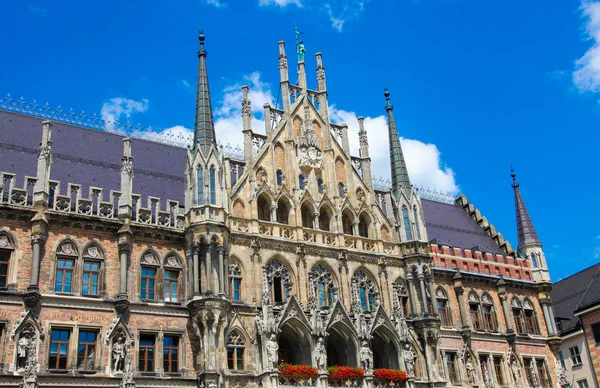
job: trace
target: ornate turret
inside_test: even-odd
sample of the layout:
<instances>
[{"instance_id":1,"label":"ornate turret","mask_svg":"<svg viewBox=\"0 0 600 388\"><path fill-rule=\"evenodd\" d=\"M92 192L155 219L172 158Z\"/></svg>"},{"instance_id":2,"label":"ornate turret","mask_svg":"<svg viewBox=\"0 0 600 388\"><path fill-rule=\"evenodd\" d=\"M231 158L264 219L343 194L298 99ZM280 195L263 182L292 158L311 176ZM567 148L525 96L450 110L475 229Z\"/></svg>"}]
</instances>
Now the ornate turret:
<instances>
[{"instance_id":1,"label":"ornate turret","mask_svg":"<svg viewBox=\"0 0 600 388\"><path fill-rule=\"evenodd\" d=\"M390 94L386 87L384 95L386 99L386 104L385 108L388 116L389 140L392 186L393 192L395 199L399 201L401 189L408 195L411 190L411 185L398 133L393 114L393 106L390 101Z\"/></svg>"},{"instance_id":2,"label":"ornate turret","mask_svg":"<svg viewBox=\"0 0 600 388\"><path fill-rule=\"evenodd\" d=\"M194 132L194 149L199 148L205 156L208 153L212 145L216 145L216 139L212 114L212 111L208 81L206 62L206 57L207 53L204 47L205 36L201 30L199 36L200 47L198 54L199 61L198 72L197 97L196 102L196 112Z\"/></svg>"}]
</instances>

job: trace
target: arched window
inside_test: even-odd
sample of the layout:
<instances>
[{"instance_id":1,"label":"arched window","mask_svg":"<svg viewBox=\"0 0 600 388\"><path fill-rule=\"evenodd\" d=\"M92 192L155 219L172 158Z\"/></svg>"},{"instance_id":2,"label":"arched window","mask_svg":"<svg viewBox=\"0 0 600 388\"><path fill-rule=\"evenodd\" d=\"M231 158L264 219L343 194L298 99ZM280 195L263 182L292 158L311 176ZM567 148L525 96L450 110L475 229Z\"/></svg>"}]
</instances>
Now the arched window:
<instances>
[{"instance_id":1,"label":"arched window","mask_svg":"<svg viewBox=\"0 0 600 388\"><path fill-rule=\"evenodd\" d=\"M269 264L265 266L265 274L271 296L272 302L277 303L286 302L292 283L288 268L275 258Z\"/></svg>"},{"instance_id":2,"label":"arched window","mask_svg":"<svg viewBox=\"0 0 600 388\"><path fill-rule=\"evenodd\" d=\"M8 235L3 232L0 236L0 289L4 289L8 288L9 278L10 260L13 249L14 251L14 246L12 238Z\"/></svg>"},{"instance_id":3,"label":"arched window","mask_svg":"<svg viewBox=\"0 0 600 388\"><path fill-rule=\"evenodd\" d=\"M283 174L282 170L279 170L279 168L276 172L276 181L277 185L282 185L283 183Z\"/></svg>"},{"instance_id":4,"label":"arched window","mask_svg":"<svg viewBox=\"0 0 600 388\"><path fill-rule=\"evenodd\" d=\"M231 187L235 186L238 177L237 176L237 169L235 165L233 164L231 164L230 171L231 183Z\"/></svg>"},{"instance_id":5,"label":"arched window","mask_svg":"<svg viewBox=\"0 0 600 388\"><path fill-rule=\"evenodd\" d=\"M338 185L338 194L340 198L344 198L345 196L345 188L343 183L341 182L339 182Z\"/></svg>"},{"instance_id":6,"label":"arched window","mask_svg":"<svg viewBox=\"0 0 600 388\"><path fill-rule=\"evenodd\" d=\"M240 267L237 263L233 263L229 265L229 290L230 298L235 301L241 301L241 296L242 272Z\"/></svg>"},{"instance_id":7,"label":"arched window","mask_svg":"<svg viewBox=\"0 0 600 388\"><path fill-rule=\"evenodd\" d=\"M497 323L494 306L493 302L489 294L485 293L482 296L481 304L482 308L483 318L486 330L491 331L497 331Z\"/></svg>"},{"instance_id":8,"label":"arched window","mask_svg":"<svg viewBox=\"0 0 600 388\"><path fill-rule=\"evenodd\" d=\"M359 231L359 235L362 237L368 238L369 236L370 219L365 213L361 213L359 217L359 223L358 227Z\"/></svg>"},{"instance_id":9,"label":"arched window","mask_svg":"<svg viewBox=\"0 0 600 388\"><path fill-rule=\"evenodd\" d=\"M181 299L180 294L181 287L180 286L180 275L182 271L182 266L180 261L175 254L169 254L164 261L164 275L163 294L165 302L177 302Z\"/></svg>"},{"instance_id":10,"label":"arched window","mask_svg":"<svg viewBox=\"0 0 600 388\"><path fill-rule=\"evenodd\" d=\"M483 330L484 328L480 308L480 302L478 296L474 292L470 292L468 297L470 316L472 325L475 330Z\"/></svg>"},{"instance_id":11,"label":"arched window","mask_svg":"<svg viewBox=\"0 0 600 388\"><path fill-rule=\"evenodd\" d=\"M75 265L78 258L78 252L74 243L70 241L64 241L59 247L56 256L55 290L56 293L74 293L74 286L73 281L74 277Z\"/></svg>"},{"instance_id":12,"label":"arched window","mask_svg":"<svg viewBox=\"0 0 600 388\"><path fill-rule=\"evenodd\" d=\"M324 187L324 183L322 179L320 177L317 181L318 191L319 193L323 193Z\"/></svg>"},{"instance_id":13,"label":"arched window","mask_svg":"<svg viewBox=\"0 0 600 388\"><path fill-rule=\"evenodd\" d=\"M83 256L83 269L81 281L82 283L81 294L85 296L100 296L102 280L102 271L101 273L104 258L102 251L99 247L94 244L85 248Z\"/></svg>"},{"instance_id":14,"label":"arched window","mask_svg":"<svg viewBox=\"0 0 600 388\"><path fill-rule=\"evenodd\" d=\"M229 370L244 370L244 361L245 343L243 339L235 329L229 335L227 341L227 348L228 366Z\"/></svg>"},{"instance_id":15,"label":"arched window","mask_svg":"<svg viewBox=\"0 0 600 388\"><path fill-rule=\"evenodd\" d=\"M324 267L319 263L311 272L310 276L311 282L314 287L316 297L320 306L322 307L331 305L335 299L335 288L332 276L330 272Z\"/></svg>"},{"instance_id":16,"label":"arched window","mask_svg":"<svg viewBox=\"0 0 600 388\"><path fill-rule=\"evenodd\" d=\"M211 166L210 171L209 177L210 181L210 203L213 205L217 204L216 203L216 178L215 176L216 172L214 166Z\"/></svg>"},{"instance_id":17,"label":"arched window","mask_svg":"<svg viewBox=\"0 0 600 388\"><path fill-rule=\"evenodd\" d=\"M141 270L140 293L140 299L144 301L155 301L156 299L157 278L159 266L158 260L152 252L148 251L142 255L141 262Z\"/></svg>"},{"instance_id":18,"label":"arched window","mask_svg":"<svg viewBox=\"0 0 600 388\"><path fill-rule=\"evenodd\" d=\"M417 207L415 205L413 208L414 218L415 228L418 240L421 240L421 233L419 225L419 220Z\"/></svg>"},{"instance_id":19,"label":"arched window","mask_svg":"<svg viewBox=\"0 0 600 388\"><path fill-rule=\"evenodd\" d=\"M204 175L203 169L199 166L197 170L197 181L198 189L197 187L198 201L198 205L203 205L204 203Z\"/></svg>"},{"instance_id":20,"label":"arched window","mask_svg":"<svg viewBox=\"0 0 600 388\"><path fill-rule=\"evenodd\" d=\"M314 228L314 210L312 206L307 202L304 202L301 207L302 226L306 228Z\"/></svg>"},{"instance_id":21,"label":"arched window","mask_svg":"<svg viewBox=\"0 0 600 388\"><path fill-rule=\"evenodd\" d=\"M403 205L402 210L403 221L404 225L406 238L407 241L412 240L412 235L410 222L409 217L408 209L404 206Z\"/></svg>"},{"instance_id":22,"label":"arched window","mask_svg":"<svg viewBox=\"0 0 600 388\"><path fill-rule=\"evenodd\" d=\"M330 231L331 229L331 223L332 213L329 207L325 205L324 205L320 207L319 222L319 229L326 231Z\"/></svg>"},{"instance_id":23,"label":"arched window","mask_svg":"<svg viewBox=\"0 0 600 388\"><path fill-rule=\"evenodd\" d=\"M376 306L375 299L376 293L376 289L374 284L370 278L361 270L358 270L354 275L352 279L352 283L363 311L373 311Z\"/></svg>"},{"instance_id":24,"label":"arched window","mask_svg":"<svg viewBox=\"0 0 600 388\"><path fill-rule=\"evenodd\" d=\"M404 282L399 279L394 283L393 288L396 306L394 307L397 309L401 309L404 316L407 317L409 314L409 295L407 289L403 283Z\"/></svg>"},{"instance_id":25,"label":"arched window","mask_svg":"<svg viewBox=\"0 0 600 388\"><path fill-rule=\"evenodd\" d=\"M271 221L271 212L270 214L271 201L267 194L263 193L258 198L257 203L258 215L258 219L262 221Z\"/></svg>"},{"instance_id":26,"label":"arched window","mask_svg":"<svg viewBox=\"0 0 600 388\"><path fill-rule=\"evenodd\" d=\"M441 287L439 287L436 292L436 298L442 326L452 326L452 319L450 310L450 306L448 301L448 297L445 290Z\"/></svg>"},{"instance_id":27,"label":"arched window","mask_svg":"<svg viewBox=\"0 0 600 388\"><path fill-rule=\"evenodd\" d=\"M517 298L513 298L511 302L511 306L513 311L513 315L515 324L515 329L518 334L526 334L526 329L523 315L522 306L520 302Z\"/></svg>"},{"instance_id":28,"label":"arched window","mask_svg":"<svg viewBox=\"0 0 600 388\"><path fill-rule=\"evenodd\" d=\"M277 222L280 223L285 224L289 224L289 219L290 209L291 207L288 201L288 200L283 197L282 197L278 200L277 207L277 214L276 212Z\"/></svg>"},{"instance_id":29,"label":"arched window","mask_svg":"<svg viewBox=\"0 0 600 388\"><path fill-rule=\"evenodd\" d=\"M347 208L343 210L342 215L342 219L343 233L349 235L353 235L353 220L354 218L351 212L348 208Z\"/></svg>"},{"instance_id":30,"label":"arched window","mask_svg":"<svg viewBox=\"0 0 600 388\"><path fill-rule=\"evenodd\" d=\"M529 299L525 299L523 303L523 307L526 325L527 333L535 335L539 335L540 333L537 317L534 307L532 303Z\"/></svg>"},{"instance_id":31,"label":"arched window","mask_svg":"<svg viewBox=\"0 0 600 388\"><path fill-rule=\"evenodd\" d=\"M299 186L300 190L304 190L305 188L305 178L303 174L300 174L298 177Z\"/></svg>"}]
</instances>

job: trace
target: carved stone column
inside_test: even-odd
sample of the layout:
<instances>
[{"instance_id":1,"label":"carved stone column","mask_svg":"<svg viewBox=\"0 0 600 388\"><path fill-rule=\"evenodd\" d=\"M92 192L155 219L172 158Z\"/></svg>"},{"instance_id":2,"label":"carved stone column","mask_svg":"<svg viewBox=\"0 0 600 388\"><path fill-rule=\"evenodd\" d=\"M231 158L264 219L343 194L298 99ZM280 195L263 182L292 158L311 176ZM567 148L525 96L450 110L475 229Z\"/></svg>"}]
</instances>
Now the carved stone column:
<instances>
[{"instance_id":1,"label":"carved stone column","mask_svg":"<svg viewBox=\"0 0 600 388\"><path fill-rule=\"evenodd\" d=\"M502 309L506 327L508 332L514 332L514 328L512 323L513 323L510 317L507 299L506 287L503 279L500 279L497 284L497 288L499 297L501 301Z\"/></svg>"},{"instance_id":2,"label":"carved stone column","mask_svg":"<svg viewBox=\"0 0 600 388\"><path fill-rule=\"evenodd\" d=\"M200 295L200 287L199 272L200 268L199 265L200 245L196 245L193 249L193 295Z\"/></svg>"},{"instance_id":3,"label":"carved stone column","mask_svg":"<svg viewBox=\"0 0 600 388\"><path fill-rule=\"evenodd\" d=\"M32 246L32 266L31 271L30 282L28 287L28 291L39 291L39 272L40 266L43 247L45 240L45 236L38 234L31 236Z\"/></svg>"},{"instance_id":4,"label":"carved stone column","mask_svg":"<svg viewBox=\"0 0 600 388\"><path fill-rule=\"evenodd\" d=\"M219 288L219 293L223 295L225 294L224 261L224 248L223 246L219 246L217 247L218 257L218 266Z\"/></svg>"},{"instance_id":5,"label":"carved stone column","mask_svg":"<svg viewBox=\"0 0 600 388\"><path fill-rule=\"evenodd\" d=\"M419 287L421 292L422 314L425 315L429 315L428 303L424 281L424 275L422 271L422 270L417 274L417 278L419 283Z\"/></svg>"},{"instance_id":6,"label":"carved stone column","mask_svg":"<svg viewBox=\"0 0 600 388\"><path fill-rule=\"evenodd\" d=\"M416 301L414 293L414 280L413 276L410 272L406 277L410 302L411 306L411 311L412 315L418 315L418 313Z\"/></svg>"},{"instance_id":7,"label":"carved stone column","mask_svg":"<svg viewBox=\"0 0 600 388\"><path fill-rule=\"evenodd\" d=\"M131 245L127 241L118 245L119 256L120 260L120 272L119 293L117 297L123 299L127 299L128 295L127 290L128 265L131 252Z\"/></svg>"},{"instance_id":8,"label":"carved stone column","mask_svg":"<svg viewBox=\"0 0 600 388\"><path fill-rule=\"evenodd\" d=\"M458 271L453 278L454 284L454 289L456 296L458 300L458 304L460 313L462 327L468 327L469 325L467 318L466 311L464 296L464 289L462 285L462 277Z\"/></svg>"},{"instance_id":9,"label":"carved stone column","mask_svg":"<svg viewBox=\"0 0 600 388\"><path fill-rule=\"evenodd\" d=\"M428 276L427 277L427 281L430 294L431 301L434 315L439 316L439 310L437 302L437 299L433 282L432 276L430 275Z\"/></svg>"}]
</instances>

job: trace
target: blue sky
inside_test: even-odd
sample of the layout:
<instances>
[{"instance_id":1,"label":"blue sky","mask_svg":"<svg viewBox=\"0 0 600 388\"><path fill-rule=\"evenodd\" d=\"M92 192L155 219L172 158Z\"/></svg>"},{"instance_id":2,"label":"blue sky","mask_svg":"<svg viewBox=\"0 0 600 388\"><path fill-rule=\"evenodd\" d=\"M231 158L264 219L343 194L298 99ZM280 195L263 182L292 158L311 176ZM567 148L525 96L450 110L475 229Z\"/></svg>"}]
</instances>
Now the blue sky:
<instances>
[{"instance_id":1,"label":"blue sky","mask_svg":"<svg viewBox=\"0 0 600 388\"><path fill-rule=\"evenodd\" d=\"M514 165L526 203L545 248L554 281L600 260L600 207L597 203L600 132L600 4L573 0L491 1L459 0L217 0L66 2L67 1L4 3L0 24L2 44L0 67L0 93L88 112L181 134L193 126L198 41L197 32L201 27L205 30L210 84L219 138L236 142L241 139L239 109L240 85L250 84L256 131L260 128L262 103L275 100L278 92L277 42L284 39L290 63L295 60L293 27L297 23L306 46L309 87L316 87L314 53L323 52L333 120L347 122L355 131L357 115L365 116L377 176L389 176L386 150L383 87L389 87L412 178L416 184L454 192L461 192L516 246L516 229L509 165Z\"/></svg>"}]
</instances>

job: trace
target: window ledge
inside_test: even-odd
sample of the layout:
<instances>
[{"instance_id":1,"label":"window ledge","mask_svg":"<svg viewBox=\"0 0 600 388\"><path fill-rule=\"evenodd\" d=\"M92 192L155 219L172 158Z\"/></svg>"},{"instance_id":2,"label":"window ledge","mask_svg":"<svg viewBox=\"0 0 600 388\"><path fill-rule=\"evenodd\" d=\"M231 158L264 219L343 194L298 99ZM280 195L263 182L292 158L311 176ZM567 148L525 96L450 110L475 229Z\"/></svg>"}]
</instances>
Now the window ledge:
<instances>
[{"instance_id":1,"label":"window ledge","mask_svg":"<svg viewBox=\"0 0 600 388\"><path fill-rule=\"evenodd\" d=\"M97 295L91 294L82 294L81 297L85 298L96 299L100 299L101 297L98 293Z\"/></svg>"},{"instance_id":2,"label":"window ledge","mask_svg":"<svg viewBox=\"0 0 600 388\"><path fill-rule=\"evenodd\" d=\"M97 374L99 372L95 370L77 370L77 373L87 375Z\"/></svg>"},{"instance_id":3,"label":"window ledge","mask_svg":"<svg viewBox=\"0 0 600 388\"><path fill-rule=\"evenodd\" d=\"M155 372L139 372L139 375L145 377L156 377L157 375L157 373Z\"/></svg>"},{"instance_id":4,"label":"window ledge","mask_svg":"<svg viewBox=\"0 0 600 388\"><path fill-rule=\"evenodd\" d=\"M182 373L178 372L172 372L168 373L164 373L164 376L167 377L181 377L182 375Z\"/></svg>"},{"instance_id":5,"label":"window ledge","mask_svg":"<svg viewBox=\"0 0 600 388\"><path fill-rule=\"evenodd\" d=\"M58 374L66 374L70 371L67 369L49 369L48 371L49 373Z\"/></svg>"}]
</instances>

